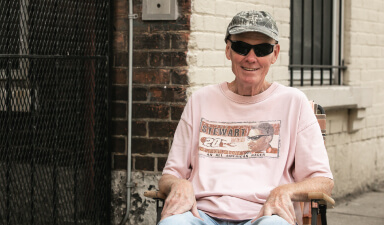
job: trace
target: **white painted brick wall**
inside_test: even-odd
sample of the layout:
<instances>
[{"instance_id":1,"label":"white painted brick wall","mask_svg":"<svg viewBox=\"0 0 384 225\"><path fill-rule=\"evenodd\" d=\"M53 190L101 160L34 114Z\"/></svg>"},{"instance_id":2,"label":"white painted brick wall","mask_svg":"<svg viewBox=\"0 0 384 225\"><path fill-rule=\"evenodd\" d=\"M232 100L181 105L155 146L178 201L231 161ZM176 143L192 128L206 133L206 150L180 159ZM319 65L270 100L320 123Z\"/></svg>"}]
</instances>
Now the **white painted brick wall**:
<instances>
[{"instance_id":1,"label":"white painted brick wall","mask_svg":"<svg viewBox=\"0 0 384 225\"><path fill-rule=\"evenodd\" d=\"M335 185L334 196L341 196L345 194L365 187L376 180L382 180L379 175L384 175L384 166L378 166L384 159L384 155L382 150L384 146L383 135L384 137L384 100L383 89L384 81L383 77L384 71L384 62L383 58L384 54L384 19L382 18L384 14L384 0L365 1L363 0L353 0L349 1L345 1L346 5L345 10L346 19L345 24L345 39L344 52L348 69L344 78L344 83L348 85L367 87L373 90L373 103L372 107L365 109L364 114L354 125L358 125L360 129L353 132L344 129L345 118L350 118L351 113L347 111L342 112L330 111L327 116L329 119L328 126L327 147L334 153L330 156L335 177L336 187ZM343 142L339 139L345 139Z\"/></svg>"}]
</instances>

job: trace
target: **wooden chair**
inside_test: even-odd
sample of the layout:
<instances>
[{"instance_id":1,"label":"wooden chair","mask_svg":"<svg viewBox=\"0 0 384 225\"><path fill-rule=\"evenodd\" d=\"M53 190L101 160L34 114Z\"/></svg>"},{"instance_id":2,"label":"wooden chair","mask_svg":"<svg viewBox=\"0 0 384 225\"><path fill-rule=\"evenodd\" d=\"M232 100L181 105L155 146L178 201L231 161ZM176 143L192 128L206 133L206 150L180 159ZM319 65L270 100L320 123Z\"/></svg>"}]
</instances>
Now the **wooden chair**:
<instances>
[{"instance_id":1,"label":"wooden chair","mask_svg":"<svg viewBox=\"0 0 384 225\"><path fill-rule=\"evenodd\" d=\"M314 225L318 224L327 225L326 212L327 208L333 208L336 202L329 196L324 193L314 192L308 192L306 201L300 203L303 214L303 225ZM166 199L166 195L158 191L144 191L144 196L156 200L157 223L160 221L162 209L164 204L164 200ZM324 109L319 105L315 104L313 101L309 101L312 107L316 116L322 132L323 138L325 141L326 129L326 117Z\"/></svg>"}]
</instances>

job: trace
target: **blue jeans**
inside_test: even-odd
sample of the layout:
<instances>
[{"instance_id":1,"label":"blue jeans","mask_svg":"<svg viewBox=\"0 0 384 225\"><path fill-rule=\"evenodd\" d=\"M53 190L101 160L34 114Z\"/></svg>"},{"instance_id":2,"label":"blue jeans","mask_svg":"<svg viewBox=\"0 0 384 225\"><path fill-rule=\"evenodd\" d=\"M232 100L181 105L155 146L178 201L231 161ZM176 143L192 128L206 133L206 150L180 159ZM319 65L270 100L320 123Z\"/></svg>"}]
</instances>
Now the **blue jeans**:
<instances>
[{"instance_id":1,"label":"blue jeans","mask_svg":"<svg viewBox=\"0 0 384 225\"><path fill-rule=\"evenodd\" d=\"M193 216L191 212L189 211L185 213L168 217L164 220L160 221L158 225L215 225L290 225L287 221L276 215L269 216L265 216L260 218L253 223L251 223L251 220L241 221L220 220L220 219L210 217L202 211L198 210L200 217L205 221L201 221L201 220Z\"/></svg>"}]
</instances>

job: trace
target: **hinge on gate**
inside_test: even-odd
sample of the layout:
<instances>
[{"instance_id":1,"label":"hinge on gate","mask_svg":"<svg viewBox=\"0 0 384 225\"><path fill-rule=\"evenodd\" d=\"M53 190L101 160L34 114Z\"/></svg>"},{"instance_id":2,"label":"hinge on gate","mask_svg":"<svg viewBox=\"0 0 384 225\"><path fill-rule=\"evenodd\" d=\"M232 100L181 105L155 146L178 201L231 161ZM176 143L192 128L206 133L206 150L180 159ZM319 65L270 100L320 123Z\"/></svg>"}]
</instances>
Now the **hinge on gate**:
<instances>
[{"instance_id":1,"label":"hinge on gate","mask_svg":"<svg viewBox=\"0 0 384 225\"><path fill-rule=\"evenodd\" d=\"M128 19L137 19L138 18L138 14L129 14L128 17Z\"/></svg>"}]
</instances>

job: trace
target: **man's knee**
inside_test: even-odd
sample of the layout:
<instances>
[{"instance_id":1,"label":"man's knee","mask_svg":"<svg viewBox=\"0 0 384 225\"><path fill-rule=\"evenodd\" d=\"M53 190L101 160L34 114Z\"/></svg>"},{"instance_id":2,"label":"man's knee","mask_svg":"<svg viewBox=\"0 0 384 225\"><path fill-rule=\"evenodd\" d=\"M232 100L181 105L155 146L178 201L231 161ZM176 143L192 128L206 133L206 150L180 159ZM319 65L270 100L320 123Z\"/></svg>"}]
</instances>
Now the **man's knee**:
<instances>
[{"instance_id":1,"label":"man's knee","mask_svg":"<svg viewBox=\"0 0 384 225\"><path fill-rule=\"evenodd\" d=\"M158 225L178 225L182 224L191 225L200 225L204 224L201 220L194 216L193 215L190 211L189 211L182 214L179 214L168 217L163 220L160 221Z\"/></svg>"},{"instance_id":2,"label":"man's knee","mask_svg":"<svg viewBox=\"0 0 384 225\"><path fill-rule=\"evenodd\" d=\"M279 216L275 215L271 215L273 216L264 216L255 221L252 225L289 225L289 223L285 220Z\"/></svg>"}]
</instances>

